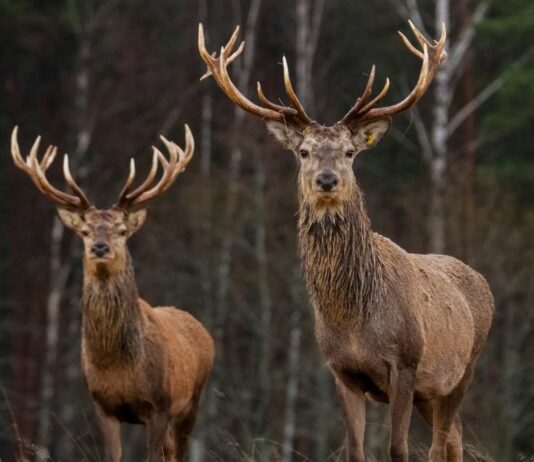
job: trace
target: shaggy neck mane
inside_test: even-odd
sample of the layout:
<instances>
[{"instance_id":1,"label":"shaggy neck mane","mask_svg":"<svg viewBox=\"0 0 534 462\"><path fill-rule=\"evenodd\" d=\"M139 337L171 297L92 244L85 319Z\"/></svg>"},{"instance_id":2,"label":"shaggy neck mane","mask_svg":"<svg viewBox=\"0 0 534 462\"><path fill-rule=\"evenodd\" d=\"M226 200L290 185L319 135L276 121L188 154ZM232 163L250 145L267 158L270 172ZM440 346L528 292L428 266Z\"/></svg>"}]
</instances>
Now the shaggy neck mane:
<instances>
[{"instance_id":1,"label":"shaggy neck mane","mask_svg":"<svg viewBox=\"0 0 534 462\"><path fill-rule=\"evenodd\" d=\"M356 186L353 193L336 208L331 210L317 210L317 207L309 203L301 195L299 217L299 241L302 262L308 288L314 308L328 321L338 323L356 317L367 317L376 305L382 272L378 252L375 246L369 219L366 212L362 193Z\"/></svg>"},{"instance_id":2,"label":"shaggy neck mane","mask_svg":"<svg viewBox=\"0 0 534 462\"><path fill-rule=\"evenodd\" d=\"M94 274L84 269L84 284L82 301L83 313L83 332L87 349L92 361L96 366L105 367L115 364L133 362L138 355L141 343L140 339L143 327L143 320L138 301L138 294L133 267L130 256L126 250L126 262L123 269L116 273L111 274L104 265Z\"/></svg>"}]
</instances>

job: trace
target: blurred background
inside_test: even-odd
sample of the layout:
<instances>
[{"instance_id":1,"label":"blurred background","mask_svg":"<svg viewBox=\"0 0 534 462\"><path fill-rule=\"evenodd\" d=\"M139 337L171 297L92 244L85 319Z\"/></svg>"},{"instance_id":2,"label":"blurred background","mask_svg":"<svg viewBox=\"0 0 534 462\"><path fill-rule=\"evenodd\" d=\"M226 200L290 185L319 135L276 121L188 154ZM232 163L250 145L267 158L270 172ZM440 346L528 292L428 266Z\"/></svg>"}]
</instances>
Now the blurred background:
<instances>
[{"instance_id":1,"label":"blurred background","mask_svg":"<svg viewBox=\"0 0 534 462\"><path fill-rule=\"evenodd\" d=\"M421 63L407 51L395 31L411 34L406 19L411 18L431 37L438 37L437 24L447 22L449 59L418 107L394 121L394 129L377 149L360 154L354 164L374 228L412 252L439 252L456 256L480 271L490 282L496 301L496 314L490 335L462 409L467 459L504 462L534 460L534 84L534 3L530 0L375 0L367 3L348 0L150 0L0 0L0 144L3 148L0 172L0 395L0 460L99 461L102 453L91 404L80 373L81 246L78 238L59 224L53 206L11 162L8 139L14 124L20 125L19 142L26 153L37 135L70 155L73 174L99 207L112 205L126 177L129 157L135 157L140 171L149 167L151 144L158 144L160 133L183 145L183 123L190 124L198 144L192 163L173 188L151 206L146 226L130 242L140 293L153 305L172 304L190 311L206 325L217 341L217 361L203 401L190 452L190 461L341 461L344 432L333 381L315 345L313 320L300 273L296 240L296 161L270 140L260 120L235 109L211 80L198 82L205 69L197 51L197 23L204 22L209 50L218 50L239 23L247 44L243 56L231 66L234 80L253 99L257 79L269 97L284 100L281 59L286 54L300 97L311 116L328 125L340 119L362 92L372 63L377 63L377 87L388 75L393 83L385 104L400 100L416 82ZM366 442L369 460L386 461L389 421L386 406L369 405ZM143 461L146 441L141 427L128 427L124 432L124 461ZM409 441L414 460L425 460L431 432L415 414ZM59 188L65 184L58 164L49 175Z\"/></svg>"}]
</instances>

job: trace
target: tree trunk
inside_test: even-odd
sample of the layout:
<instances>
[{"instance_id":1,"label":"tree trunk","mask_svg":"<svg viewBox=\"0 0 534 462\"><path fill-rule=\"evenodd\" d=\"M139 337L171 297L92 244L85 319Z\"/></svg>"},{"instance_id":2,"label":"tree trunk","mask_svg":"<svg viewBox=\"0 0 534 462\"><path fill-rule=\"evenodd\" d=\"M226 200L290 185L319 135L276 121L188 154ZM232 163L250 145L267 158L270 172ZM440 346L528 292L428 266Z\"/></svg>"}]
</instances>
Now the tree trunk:
<instances>
[{"instance_id":1,"label":"tree trunk","mask_svg":"<svg viewBox=\"0 0 534 462\"><path fill-rule=\"evenodd\" d=\"M46 325L45 359L42 373L41 398L41 408L38 432L38 440L44 448L50 448L52 443L51 436L51 407L54 399L56 366L58 361L60 318L59 314L64 290L72 269L72 254L75 249L69 245L69 254L62 258L61 254L65 236L65 229L58 217L54 217L51 233L50 256L50 272L51 278L46 310L47 315ZM91 50L88 37L84 35L81 39L78 59L79 65L77 73L74 99L77 117L75 130L76 147L73 157L74 161L80 160L87 151L90 140L90 133L88 120L89 104L89 86L90 72L88 66Z\"/></svg>"},{"instance_id":2,"label":"tree trunk","mask_svg":"<svg viewBox=\"0 0 534 462\"><path fill-rule=\"evenodd\" d=\"M476 121L474 112L471 112L464 121L463 134L463 148L461 151L465 160L463 191L462 242L462 259L468 264L472 258L472 233L474 221L476 176L476 151L475 147L476 131ZM472 53L469 49L465 55L463 61L463 76L461 86L463 105L464 106L475 99L475 86ZM462 0L460 4L461 8L462 24L466 27L471 23L471 16L467 0Z\"/></svg>"},{"instance_id":3,"label":"tree trunk","mask_svg":"<svg viewBox=\"0 0 534 462\"><path fill-rule=\"evenodd\" d=\"M259 331L260 339L257 392L259 396L258 404L258 429L264 431L266 423L268 422L267 411L269 407L271 387L270 359L272 334L271 329L271 315L272 307L271 296L268 279L268 264L266 248L266 229L265 216L266 212L264 191L265 185L265 168L261 160L261 153L256 152L255 161L254 195L255 199L255 256L257 264L257 285L259 297L260 313L260 322Z\"/></svg>"},{"instance_id":4,"label":"tree trunk","mask_svg":"<svg viewBox=\"0 0 534 462\"><path fill-rule=\"evenodd\" d=\"M431 186L430 211L429 217L430 251L434 253L444 253L446 244L445 239L446 214L445 207L446 172L447 166L448 114L451 95L450 83L451 77L447 60L439 68L436 74L434 85L435 97L435 102L433 110L433 125L431 135L431 140L433 148L433 153L430 166ZM442 22L449 31L450 30L449 11L449 0L436 0L436 31L440 31Z\"/></svg>"},{"instance_id":5,"label":"tree trunk","mask_svg":"<svg viewBox=\"0 0 534 462\"><path fill-rule=\"evenodd\" d=\"M228 187L222 217L222 232L220 249L217 261L215 289L212 318L214 322L212 329L217 351L218 364L223 364L225 360L225 329L227 325L228 306L229 302L228 295L231 282L230 273L234 240L238 234L235 224L239 196L240 174L242 158L241 146L234 140L231 151L228 176L226 180ZM242 58L242 65L237 74L237 86L243 91L248 88L255 50L255 38L257 21L262 0L252 0L249 9L246 22L245 39L247 45L244 50ZM242 109L235 107L233 122L229 129L231 134L242 132L242 124L245 113ZM213 388L217 390L221 390L222 372L216 366L214 371ZM213 398L210 409L210 415L216 416L218 412L218 401Z\"/></svg>"},{"instance_id":6,"label":"tree trunk","mask_svg":"<svg viewBox=\"0 0 534 462\"><path fill-rule=\"evenodd\" d=\"M297 422L296 401L298 395L299 381L299 368L301 348L301 319L299 311L295 310L292 315L291 320L291 328L289 341L288 362L288 375L286 389L285 408L285 412L283 432L283 455L282 460L285 462L292 462L293 458ZM292 297L294 303L297 303L297 297Z\"/></svg>"}]
</instances>

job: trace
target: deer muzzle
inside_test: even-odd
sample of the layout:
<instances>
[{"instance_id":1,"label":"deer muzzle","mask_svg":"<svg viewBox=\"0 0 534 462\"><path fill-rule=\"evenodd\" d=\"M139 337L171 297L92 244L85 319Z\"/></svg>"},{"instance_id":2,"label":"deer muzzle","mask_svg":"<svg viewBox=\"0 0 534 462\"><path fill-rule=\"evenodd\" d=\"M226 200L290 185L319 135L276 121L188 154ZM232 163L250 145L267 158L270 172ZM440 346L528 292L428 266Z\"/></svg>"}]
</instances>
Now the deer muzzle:
<instances>
[{"instance_id":1,"label":"deer muzzle","mask_svg":"<svg viewBox=\"0 0 534 462\"><path fill-rule=\"evenodd\" d=\"M329 192L333 191L339 182L337 175L333 171L329 170L325 170L316 176L315 183L321 190L325 192Z\"/></svg>"},{"instance_id":2,"label":"deer muzzle","mask_svg":"<svg viewBox=\"0 0 534 462\"><path fill-rule=\"evenodd\" d=\"M91 246L91 251L95 256L100 258L103 257L109 253L110 249L109 245L107 243L103 242L97 242Z\"/></svg>"}]
</instances>

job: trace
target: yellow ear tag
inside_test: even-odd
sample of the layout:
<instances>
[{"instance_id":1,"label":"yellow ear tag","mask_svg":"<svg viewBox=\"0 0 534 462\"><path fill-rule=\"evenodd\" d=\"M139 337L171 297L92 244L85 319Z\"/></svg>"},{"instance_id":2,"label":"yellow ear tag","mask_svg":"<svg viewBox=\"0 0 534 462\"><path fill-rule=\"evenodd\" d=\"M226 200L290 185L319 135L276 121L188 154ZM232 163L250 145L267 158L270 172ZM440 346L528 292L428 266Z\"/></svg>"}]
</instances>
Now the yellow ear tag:
<instances>
[{"instance_id":1,"label":"yellow ear tag","mask_svg":"<svg viewBox=\"0 0 534 462\"><path fill-rule=\"evenodd\" d=\"M368 134L367 139L367 144L372 144L374 140L374 135L372 134Z\"/></svg>"}]
</instances>

